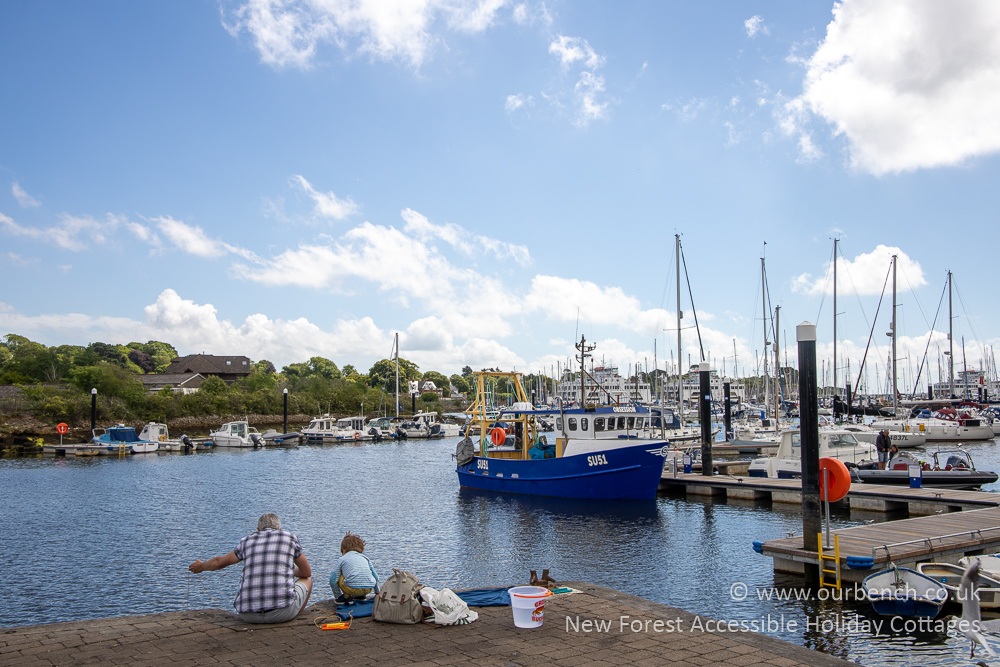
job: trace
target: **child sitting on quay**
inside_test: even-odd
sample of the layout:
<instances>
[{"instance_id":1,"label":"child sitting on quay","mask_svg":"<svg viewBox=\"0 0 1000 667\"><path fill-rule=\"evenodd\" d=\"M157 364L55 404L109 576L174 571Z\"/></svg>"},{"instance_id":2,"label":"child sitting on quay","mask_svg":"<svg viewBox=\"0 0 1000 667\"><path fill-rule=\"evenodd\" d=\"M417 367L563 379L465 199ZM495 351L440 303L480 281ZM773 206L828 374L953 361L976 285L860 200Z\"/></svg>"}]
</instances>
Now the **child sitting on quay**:
<instances>
[{"instance_id":1,"label":"child sitting on quay","mask_svg":"<svg viewBox=\"0 0 1000 667\"><path fill-rule=\"evenodd\" d=\"M335 567L330 576L330 584L338 604L350 603L354 598L363 599L372 591L378 592L378 577L369 559L363 554L365 543L358 535L348 532L341 542L341 550L342 556L338 559Z\"/></svg>"}]
</instances>

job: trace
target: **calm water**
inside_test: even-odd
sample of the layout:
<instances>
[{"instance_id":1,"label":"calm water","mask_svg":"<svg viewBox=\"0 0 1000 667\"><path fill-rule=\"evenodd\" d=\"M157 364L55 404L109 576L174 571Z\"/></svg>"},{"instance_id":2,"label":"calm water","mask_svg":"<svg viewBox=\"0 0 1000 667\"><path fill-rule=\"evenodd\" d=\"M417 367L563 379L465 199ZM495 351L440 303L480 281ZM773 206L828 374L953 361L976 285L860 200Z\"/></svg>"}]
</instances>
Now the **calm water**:
<instances>
[{"instance_id":1,"label":"calm water","mask_svg":"<svg viewBox=\"0 0 1000 667\"><path fill-rule=\"evenodd\" d=\"M802 532L798 508L695 502L664 496L648 502L581 502L503 496L459 490L451 456L456 439L436 441L179 454L136 455L123 459L109 457L0 460L6 530L0 532L0 551L7 566L0 570L0 590L4 591L0 625L9 626L220 606L229 610L239 581L239 566L195 577L185 569L192 560L225 553L254 528L260 514L273 510L299 538L315 571L314 601L331 596L327 581L345 531L358 532L367 542L366 552L384 577L394 566L417 573L422 582L435 587L477 587L527 583L529 569L549 568L556 579L591 581L716 619L785 624L766 633L868 665L967 665L968 641L959 636L882 633L844 625L869 620L867 604L758 600L753 590L797 586L799 579L774 576L770 559L755 555L750 543ZM973 447L979 468L1000 470L999 448L992 443ZM882 515L834 515L835 526L853 525ZM731 587L744 583L751 593L745 600L734 600Z\"/></svg>"}]
</instances>

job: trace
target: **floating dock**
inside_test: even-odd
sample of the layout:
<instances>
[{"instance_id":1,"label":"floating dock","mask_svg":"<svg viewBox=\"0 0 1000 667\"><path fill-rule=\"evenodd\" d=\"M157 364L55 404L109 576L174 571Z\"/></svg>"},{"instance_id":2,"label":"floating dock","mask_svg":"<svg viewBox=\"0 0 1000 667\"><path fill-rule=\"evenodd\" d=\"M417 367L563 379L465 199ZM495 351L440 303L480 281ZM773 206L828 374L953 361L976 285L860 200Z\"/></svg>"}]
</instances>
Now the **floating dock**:
<instances>
[{"instance_id":1,"label":"floating dock","mask_svg":"<svg viewBox=\"0 0 1000 667\"><path fill-rule=\"evenodd\" d=\"M928 515L1000 507L1000 494L989 492L932 488L912 489L906 486L896 485L853 484L847 497L833 506L877 512L906 512L911 516ZM777 479L732 475L718 475L708 476L690 473L675 473L665 468L659 487L661 491L683 493L689 496L704 496L778 503L801 504L801 479Z\"/></svg>"},{"instance_id":2,"label":"floating dock","mask_svg":"<svg viewBox=\"0 0 1000 667\"><path fill-rule=\"evenodd\" d=\"M913 518L841 529L831 531L831 543L838 536L842 580L856 583L873 573L886 568L891 561L898 566L914 568L918 562L944 562L957 563L961 557L994 553L1000 551L1000 508L984 509ZM803 574L805 564L819 564L817 553L803 548L803 536L797 536L767 541L761 545L761 555L773 557L774 572ZM824 562L832 556L832 551L825 550ZM811 536L809 543L817 543L817 536ZM851 568L849 562L861 566Z\"/></svg>"}]
</instances>

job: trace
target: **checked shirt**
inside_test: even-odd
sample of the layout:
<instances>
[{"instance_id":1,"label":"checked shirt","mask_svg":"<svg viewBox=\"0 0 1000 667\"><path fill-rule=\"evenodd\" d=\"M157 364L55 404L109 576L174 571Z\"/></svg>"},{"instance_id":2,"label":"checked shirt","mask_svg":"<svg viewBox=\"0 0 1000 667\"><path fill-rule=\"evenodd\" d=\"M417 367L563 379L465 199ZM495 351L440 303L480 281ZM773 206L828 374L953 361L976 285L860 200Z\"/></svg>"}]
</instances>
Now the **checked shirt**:
<instances>
[{"instance_id":1,"label":"checked shirt","mask_svg":"<svg viewBox=\"0 0 1000 667\"><path fill-rule=\"evenodd\" d=\"M285 530L266 529L244 537L233 553L244 563L239 591L234 603L237 613L261 612L284 608L294 602L294 560L302 555L303 551L295 535Z\"/></svg>"}]
</instances>

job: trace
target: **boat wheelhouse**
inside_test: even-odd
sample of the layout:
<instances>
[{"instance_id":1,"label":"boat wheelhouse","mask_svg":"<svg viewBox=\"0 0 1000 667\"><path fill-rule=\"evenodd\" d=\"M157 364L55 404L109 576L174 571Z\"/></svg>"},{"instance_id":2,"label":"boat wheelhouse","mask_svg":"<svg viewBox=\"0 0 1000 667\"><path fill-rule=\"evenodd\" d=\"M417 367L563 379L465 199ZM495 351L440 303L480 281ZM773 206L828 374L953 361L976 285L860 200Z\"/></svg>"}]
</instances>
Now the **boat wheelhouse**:
<instances>
[{"instance_id":1,"label":"boat wheelhouse","mask_svg":"<svg viewBox=\"0 0 1000 667\"><path fill-rule=\"evenodd\" d=\"M323 416L315 418L305 427L300 431L304 444L328 444L346 441L372 440L372 436L368 432L364 417L359 416L336 419L325 413Z\"/></svg>"}]
</instances>

